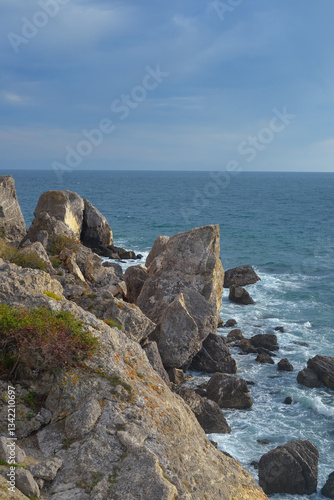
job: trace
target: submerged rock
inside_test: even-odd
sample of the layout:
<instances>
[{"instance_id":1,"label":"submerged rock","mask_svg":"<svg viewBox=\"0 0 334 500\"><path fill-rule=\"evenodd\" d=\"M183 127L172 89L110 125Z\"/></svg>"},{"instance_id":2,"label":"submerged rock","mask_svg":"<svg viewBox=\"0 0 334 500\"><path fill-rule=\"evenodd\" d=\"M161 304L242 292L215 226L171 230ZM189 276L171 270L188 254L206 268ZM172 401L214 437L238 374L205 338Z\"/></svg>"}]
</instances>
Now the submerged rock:
<instances>
[{"instance_id":1,"label":"submerged rock","mask_svg":"<svg viewBox=\"0 0 334 500\"><path fill-rule=\"evenodd\" d=\"M255 272L251 266L238 266L238 267L225 271L224 284L224 288L230 288L231 285L244 286L255 283L261 279Z\"/></svg>"},{"instance_id":2,"label":"submerged rock","mask_svg":"<svg viewBox=\"0 0 334 500\"><path fill-rule=\"evenodd\" d=\"M0 237L4 237L6 241L13 243L18 243L26 236L26 228L24 219L17 198L14 179L10 175L6 176L0 176Z\"/></svg>"},{"instance_id":3,"label":"submerged rock","mask_svg":"<svg viewBox=\"0 0 334 500\"><path fill-rule=\"evenodd\" d=\"M295 440L268 452L261 457L259 464L259 484L268 495L279 493L310 495L316 492L317 486L319 453L316 447L309 441Z\"/></svg>"},{"instance_id":4,"label":"submerged rock","mask_svg":"<svg viewBox=\"0 0 334 500\"><path fill-rule=\"evenodd\" d=\"M277 340L277 336L274 334L259 334L254 336L249 339L250 343L256 348L263 348L268 350L271 351L279 350L279 348Z\"/></svg>"},{"instance_id":5,"label":"submerged rock","mask_svg":"<svg viewBox=\"0 0 334 500\"><path fill-rule=\"evenodd\" d=\"M277 369L281 371L287 371L289 372L294 370L294 368L292 364L291 364L287 358L283 358L278 362Z\"/></svg>"},{"instance_id":6,"label":"submerged rock","mask_svg":"<svg viewBox=\"0 0 334 500\"><path fill-rule=\"evenodd\" d=\"M326 482L321 491L322 496L323 496L327 498L334 499L334 472L332 472L328 477Z\"/></svg>"},{"instance_id":7,"label":"submerged rock","mask_svg":"<svg viewBox=\"0 0 334 500\"><path fill-rule=\"evenodd\" d=\"M254 304L254 300L252 299L247 290L242 287L236 285L232 285L230 286L229 299L232 301L239 304L246 305Z\"/></svg>"}]
</instances>

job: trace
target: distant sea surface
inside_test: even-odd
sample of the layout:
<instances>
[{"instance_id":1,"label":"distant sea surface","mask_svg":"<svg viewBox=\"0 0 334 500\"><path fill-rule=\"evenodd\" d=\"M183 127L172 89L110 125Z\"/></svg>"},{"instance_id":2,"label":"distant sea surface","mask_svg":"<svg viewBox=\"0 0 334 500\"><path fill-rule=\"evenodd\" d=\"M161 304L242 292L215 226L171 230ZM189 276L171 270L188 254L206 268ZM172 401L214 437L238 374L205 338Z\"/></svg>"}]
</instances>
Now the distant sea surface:
<instances>
[{"instance_id":1,"label":"distant sea surface","mask_svg":"<svg viewBox=\"0 0 334 500\"><path fill-rule=\"evenodd\" d=\"M208 224L219 224L221 237L221 258L225 269L241 265L252 265L261 278L260 282L247 288L257 304L250 306L239 306L229 302L227 291L223 297L222 319L235 318L245 337L249 337L258 333L273 333L276 326L284 326L284 333L276 332L280 347L275 362L284 357L288 358L295 368L293 372L278 372L276 365L260 365L255 362L255 355L240 356L235 348L232 353L238 362L238 375L255 383L250 390L254 405L249 411L228 410L224 413L232 429L231 435L211 435L221 449L228 452L240 461L257 479L257 472L251 464L271 449L293 439L309 439L318 447L320 455L318 493L306 498L321 500L320 489L334 468L334 392L327 389L310 389L297 385L296 378L298 371L305 367L308 359L318 354L334 356L334 174L300 173L241 173L221 174L217 177L203 172L77 171L65 175L60 182L52 171L1 171L0 175L11 174L15 179L18 197L27 225L31 223L38 198L46 190L69 189L88 199L105 215L113 230L115 244L142 253L145 257L158 235L170 235ZM301 499L301 496L275 495L274 499ZM293 397L293 405L283 403L287 396ZM266 439L271 443L265 446L257 442ZM226 335L228 331L220 329L219 334Z\"/></svg>"}]
</instances>

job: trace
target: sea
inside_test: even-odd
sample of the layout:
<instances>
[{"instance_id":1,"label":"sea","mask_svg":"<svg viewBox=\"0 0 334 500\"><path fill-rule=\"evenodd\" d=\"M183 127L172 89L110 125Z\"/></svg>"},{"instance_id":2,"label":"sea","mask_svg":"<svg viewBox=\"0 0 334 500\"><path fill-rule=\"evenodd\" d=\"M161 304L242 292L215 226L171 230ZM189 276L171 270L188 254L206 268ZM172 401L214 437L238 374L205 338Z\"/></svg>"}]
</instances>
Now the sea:
<instances>
[{"instance_id":1,"label":"sea","mask_svg":"<svg viewBox=\"0 0 334 500\"><path fill-rule=\"evenodd\" d=\"M232 431L230 435L210 434L209 438L218 443L218 448L231 454L258 479L255 464L265 452L294 439L309 439L319 450L319 467L318 492L309 497L276 494L273 499L321 499L320 489L334 468L334 392L326 388L312 389L297 385L297 372L305 367L308 359L318 354L334 357L334 173L246 172L80 171L64 172L60 178L52 171L2 170L0 174L11 174L15 179L18 198L27 224L31 223L39 196L45 191L57 189L69 189L88 199L105 215L113 230L115 244L142 254L143 260L127 262L124 266L143 263L156 238L160 235L170 235L208 224L220 224L221 256L224 269L245 265L252 265L262 280L246 288L256 303L247 307L229 302L227 290L223 294L222 319L234 318L246 338L261 333L277 333L279 348L274 365L261 365L255 362L255 354L240 355L238 348L232 348L232 353L238 363L238 376L255 383L249 387L253 405L249 410L223 410ZM276 363L282 358L288 358L294 367L294 372L278 372ZM283 403L288 395L293 399L291 406ZM217 334L226 335L229 331L221 327ZM277 326L284 327L284 332L274 331ZM194 377L209 378L195 372Z\"/></svg>"}]
</instances>

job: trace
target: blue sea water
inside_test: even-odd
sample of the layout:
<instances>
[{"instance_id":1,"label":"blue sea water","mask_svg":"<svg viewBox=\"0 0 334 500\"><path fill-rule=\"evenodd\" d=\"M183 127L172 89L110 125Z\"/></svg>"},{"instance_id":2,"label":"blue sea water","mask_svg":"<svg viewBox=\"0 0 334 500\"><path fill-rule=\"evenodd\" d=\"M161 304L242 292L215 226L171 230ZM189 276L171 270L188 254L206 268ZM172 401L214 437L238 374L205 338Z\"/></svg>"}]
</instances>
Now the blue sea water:
<instances>
[{"instance_id":1,"label":"blue sea water","mask_svg":"<svg viewBox=\"0 0 334 500\"><path fill-rule=\"evenodd\" d=\"M202 172L74 171L65 175L60 182L52 171L0 171L0 174L11 174L15 179L18 197L27 225L32 221L33 211L42 192L54 189L70 189L89 199L107 218L114 232L115 244L146 255L158 235L170 235L195 227L215 223L220 225L221 239L221 258L225 269L241 265L253 265L262 280L247 288L256 302L253 306L242 306L230 303L225 292L221 315L224 320L234 317L246 338L258 333L273 332L276 326L284 326L284 333L277 332L280 348L276 361L287 356L296 370L288 373L277 372L277 365L258 365L254 355L241 356L235 348L232 353L238 362L238 375L255 383L250 390L254 405L246 411L228 410L224 413L232 429L231 435L211 435L221 449L233 455L257 478L257 472L251 464L271 449L292 439L310 439L318 448L320 454L318 492L310 497L315 500L322 498L320 491L329 473L334 470L334 392L327 389L310 389L297 385L296 378L298 371L306 366L307 360L317 354L334 356L333 306L334 300L334 174L300 173L234 173L214 175ZM275 494L274 499L294 499L303 497ZM287 395L293 398L293 405L282 404ZM267 439L271 444L261 446L257 439ZM217 333L226 334L226 330L220 329Z\"/></svg>"}]
</instances>

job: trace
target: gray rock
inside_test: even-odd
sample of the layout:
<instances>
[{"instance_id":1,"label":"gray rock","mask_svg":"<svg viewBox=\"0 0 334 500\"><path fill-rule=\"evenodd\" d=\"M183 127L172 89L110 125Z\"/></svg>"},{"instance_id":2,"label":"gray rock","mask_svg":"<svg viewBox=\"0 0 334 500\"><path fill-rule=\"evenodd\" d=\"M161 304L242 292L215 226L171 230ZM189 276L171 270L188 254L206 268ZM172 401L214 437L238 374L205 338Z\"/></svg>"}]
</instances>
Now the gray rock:
<instances>
[{"instance_id":1,"label":"gray rock","mask_svg":"<svg viewBox=\"0 0 334 500\"><path fill-rule=\"evenodd\" d=\"M14 179L9 175L7 176L0 176L0 236L4 236L8 242L18 243L26 236L26 228L24 219L17 198Z\"/></svg>"},{"instance_id":2,"label":"gray rock","mask_svg":"<svg viewBox=\"0 0 334 500\"><path fill-rule=\"evenodd\" d=\"M187 387L182 387L176 391L190 407L202 427L206 433L230 433L231 429L228 424L220 408L216 402L209 400L198 395L194 390Z\"/></svg>"},{"instance_id":3,"label":"gray rock","mask_svg":"<svg viewBox=\"0 0 334 500\"><path fill-rule=\"evenodd\" d=\"M18 446L16 442L13 441L9 438L2 436L0 439L0 460L9 463L10 460L14 458L15 463L19 464L23 463L26 457L26 453Z\"/></svg>"},{"instance_id":4,"label":"gray rock","mask_svg":"<svg viewBox=\"0 0 334 500\"><path fill-rule=\"evenodd\" d=\"M42 479L48 481L54 480L56 476L58 471L62 466L62 460L56 457L45 460L45 461L29 467L31 474L36 478Z\"/></svg>"},{"instance_id":5,"label":"gray rock","mask_svg":"<svg viewBox=\"0 0 334 500\"><path fill-rule=\"evenodd\" d=\"M80 238L83 244L93 249L97 249L102 250L108 246L113 244L113 233L105 217L86 199L84 199L84 209L81 236Z\"/></svg>"},{"instance_id":6,"label":"gray rock","mask_svg":"<svg viewBox=\"0 0 334 500\"><path fill-rule=\"evenodd\" d=\"M65 423L65 433L67 438L72 439L81 439L92 430L96 423L102 412L101 407L97 400L93 400L81 406L79 410L73 413L66 418ZM58 468L62 465L60 464Z\"/></svg>"},{"instance_id":7,"label":"gray rock","mask_svg":"<svg viewBox=\"0 0 334 500\"><path fill-rule=\"evenodd\" d=\"M62 235L80 240L83 219L84 205L83 199L77 194L67 190L63 191L50 191L43 193L40 197L34 213L35 217L29 229L25 239L29 239L33 242L38 241L39 232L43 230L49 234L49 244L53 236Z\"/></svg>"},{"instance_id":8,"label":"gray rock","mask_svg":"<svg viewBox=\"0 0 334 500\"><path fill-rule=\"evenodd\" d=\"M169 368L167 372L171 383L172 383L176 386L177 386L186 380L187 380L187 377L183 370L175 368Z\"/></svg>"},{"instance_id":9,"label":"gray rock","mask_svg":"<svg viewBox=\"0 0 334 500\"><path fill-rule=\"evenodd\" d=\"M215 334L222 302L223 269L220 261L219 230L218 226L207 226L178 234L169 239L165 249L152 263L158 258L162 261L158 270L146 280L136 303L146 315L158 325L153 339L157 341L158 347L164 363L168 367L180 368L190 361L195 354L201 349L202 342L211 332Z\"/></svg>"},{"instance_id":10,"label":"gray rock","mask_svg":"<svg viewBox=\"0 0 334 500\"><path fill-rule=\"evenodd\" d=\"M229 342L238 341L236 340L241 340L243 337L242 331L239 329L234 329L230 331L227 336L227 341Z\"/></svg>"},{"instance_id":11,"label":"gray rock","mask_svg":"<svg viewBox=\"0 0 334 500\"><path fill-rule=\"evenodd\" d=\"M44 262L49 266L49 269L52 269L52 265L50 261L49 257L43 245L39 242L36 242L29 245L25 245L20 251L21 254L26 255L32 253L36 255Z\"/></svg>"},{"instance_id":12,"label":"gray rock","mask_svg":"<svg viewBox=\"0 0 334 500\"><path fill-rule=\"evenodd\" d=\"M155 241L150 252L147 257L145 263L146 267L150 266L154 259L161 255L166 249L167 244L170 238L171 237L165 236L159 236Z\"/></svg>"},{"instance_id":13,"label":"gray rock","mask_svg":"<svg viewBox=\"0 0 334 500\"><path fill-rule=\"evenodd\" d=\"M303 385L310 388L318 388L322 386L323 385L321 380L319 379L317 375L313 370L309 368L305 368L299 372L297 376L297 380L298 384Z\"/></svg>"},{"instance_id":14,"label":"gray rock","mask_svg":"<svg viewBox=\"0 0 334 500\"><path fill-rule=\"evenodd\" d=\"M163 381L170 387L170 379L167 372L164 367L161 358L156 342L149 342L143 346L143 348L151 365L155 371L159 374Z\"/></svg>"},{"instance_id":15,"label":"gray rock","mask_svg":"<svg viewBox=\"0 0 334 500\"><path fill-rule=\"evenodd\" d=\"M267 354L259 353L255 360L255 361L261 364L275 364L274 360Z\"/></svg>"},{"instance_id":16,"label":"gray rock","mask_svg":"<svg viewBox=\"0 0 334 500\"><path fill-rule=\"evenodd\" d=\"M322 496L323 496L327 498L334 499L334 472L332 472L328 477L326 482L321 491Z\"/></svg>"},{"instance_id":17,"label":"gray rock","mask_svg":"<svg viewBox=\"0 0 334 500\"><path fill-rule=\"evenodd\" d=\"M334 357L331 357L318 355L313 358L309 359L307 364L308 368L313 370L317 375L320 380L330 389L334 389Z\"/></svg>"},{"instance_id":18,"label":"gray rock","mask_svg":"<svg viewBox=\"0 0 334 500\"><path fill-rule=\"evenodd\" d=\"M251 407L253 403L248 393L248 386L246 381L240 378L221 373L216 373L209 381L206 389L207 397L215 402L222 408L246 409Z\"/></svg>"},{"instance_id":19,"label":"gray rock","mask_svg":"<svg viewBox=\"0 0 334 500\"><path fill-rule=\"evenodd\" d=\"M214 306L207 301L197 292L190 290L184 293L180 293L166 308L160 319L158 326L154 334L154 338L157 342L158 348L163 361L164 365L171 368L180 368L187 364L201 348L203 341L215 327L211 320L215 315Z\"/></svg>"},{"instance_id":20,"label":"gray rock","mask_svg":"<svg viewBox=\"0 0 334 500\"><path fill-rule=\"evenodd\" d=\"M261 279L255 272L251 266L240 266L235 268L225 271L224 284L224 288L229 288L231 285L244 286L255 283Z\"/></svg>"},{"instance_id":21,"label":"gray rock","mask_svg":"<svg viewBox=\"0 0 334 500\"><path fill-rule=\"evenodd\" d=\"M232 319L228 319L224 325L223 326L223 327L228 328L230 328L236 325L237 323L237 321L236 320L231 318Z\"/></svg>"},{"instance_id":22,"label":"gray rock","mask_svg":"<svg viewBox=\"0 0 334 500\"><path fill-rule=\"evenodd\" d=\"M30 471L22 468L18 466L15 471L15 477L16 487L25 495L29 497L34 496L38 498L40 497L40 492L39 488Z\"/></svg>"},{"instance_id":23,"label":"gray rock","mask_svg":"<svg viewBox=\"0 0 334 500\"><path fill-rule=\"evenodd\" d=\"M289 361L287 358L283 358L278 362L277 368L281 371L289 371L289 372L294 370L293 366Z\"/></svg>"},{"instance_id":24,"label":"gray rock","mask_svg":"<svg viewBox=\"0 0 334 500\"><path fill-rule=\"evenodd\" d=\"M247 290L246 290L242 287L236 285L232 285L230 286L229 299L232 301L239 304L246 305L254 304L254 301L250 296Z\"/></svg>"},{"instance_id":25,"label":"gray rock","mask_svg":"<svg viewBox=\"0 0 334 500\"><path fill-rule=\"evenodd\" d=\"M254 336L249 339L251 344L256 348L263 348L272 351L278 350L279 348L277 341L277 336L274 334L259 334Z\"/></svg>"},{"instance_id":26,"label":"gray rock","mask_svg":"<svg viewBox=\"0 0 334 500\"><path fill-rule=\"evenodd\" d=\"M149 276L146 267L140 265L137 266L132 266L128 267L124 274L124 280L126 284L127 288L127 300L132 303L136 303L138 296L139 296L145 282Z\"/></svg>"},{"instance_id":27,"label":"gray rock","mask_svg":"<svg viewBox=\"0 0 334 500\"><path fill-rule=\"evenodd\" d=\"M214 334L210 334L204 341L201 349L193 359L189 368L196 371L201 371L209 373L221 372L233 374L237 371L237 362L232 358L229 347L225 343L223 339L218 335Z\"/></svg>"},{"instance_id":28,"label":"gray rock","mask_svg":"<svg viewBox=\"0 0 334 500\"><path fill-rule=\"evenodd\" d=\"M309 441L295 440L268 452L261 457L259 464L259 483L267 495L278 493L309 495L316 492L317 487L318 467L319 454L317 448Z\"/></svg>"},{"instance_id":29,"label":"gray rock","mask_svg":"<svg viewBox=\"0 0 334 500\"><path fill-rule=\"evenodd\" d=\"M47 231L46 230L42 230L38 233L37 238L37 242L40 242L43 246L46 249L48 245L49 235Z\"/></svg>"}]
</instances>

